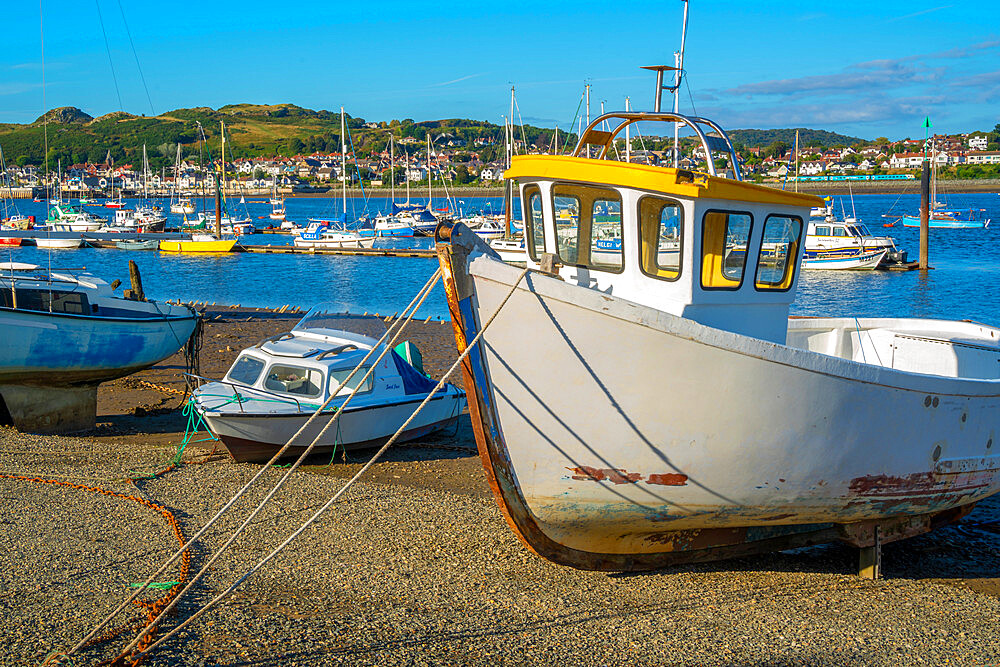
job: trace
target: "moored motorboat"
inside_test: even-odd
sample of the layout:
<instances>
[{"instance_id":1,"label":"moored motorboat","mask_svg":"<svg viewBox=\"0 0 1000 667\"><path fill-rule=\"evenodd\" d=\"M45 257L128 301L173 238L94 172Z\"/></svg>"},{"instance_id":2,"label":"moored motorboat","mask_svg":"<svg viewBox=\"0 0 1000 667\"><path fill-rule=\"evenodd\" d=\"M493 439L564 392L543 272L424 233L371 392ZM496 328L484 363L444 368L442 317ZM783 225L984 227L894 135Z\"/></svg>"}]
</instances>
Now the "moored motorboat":
<instances>
[{"instance_id":1,"label":"moored motorboat","mask_svg":"<svg viewBox=\"0 0 1000 667\"><path fill-rule=\"evenodd\" d=\"M884 249L867 251L860 249L836 249L816 252L803 258L802 265L803 269L818 270L873 270L883 263L888 251Z\"/></svg>"},{"instance_id":2,"label":"moored motorboat","mask_svg":"<svg viewBox=\"0 0 1000 667\"><path fill-rule=\"evenodd\" d=\"M34 241L37 247L47 249L74 249L83 246L84 242L82 238L63 238L41 237L35 237Z\"/></svg>"},{"instance_id":3,"label":"moored motorboat","mask_svg":"<svg viewBox=\"0 0 1000 667\"><path fill-rule=\"evenodd\" d=\"M136 240L116 241L115 244L118 249L138 251L149 250L156 250L159 245L159 241L152 239L145 240L141 239L134 239Z\"/></svg>"},{"instance_id":4,"label":"moored motorboat","mask_svg":"<svg viewBox=\"0 0 1000 667\"><path fill-rule=\"evenodd\" d=\"M836 318L788 320L801 267L804 222L819 198L744 183L732 144L717 123L676 113L621 112L601 115L582 134L573 156L517 156L504 178L517 179L525 220L528 274L506 264L465 225L440 225L436 241L459 350L483 336L462 367L477 444L498 502L516 533L533 551L556 562L586 569L640 570L693 561L711 560L837 540L866 549L932 529L966 514L976 502L1000 490L1000 457L993 453L1000 422L1000 329L974 323L927 320ZM684 124L707 158L705 173L613 161L612 142L628 125L648 120ZM611 225L621 251L597 253L598 227ZM667 226L675 227L678 252L661 252ZM716 156L727 156L732 179L716 176ZM559 201L575 201L571 215L558 215ZM598 210L620 212L597 224Z\"/></svg>"},{"instance_id":5,"label":"moored motorboat","mask_svg":"<svg viewBox=\"0 0 1000 667\"><path fill-rule=\"evenodd\" d=\"M330 309L322 305L312 310L288 333L275 336L242 351L222 381L204 384L193 393L196 408L236 461L267 461L305 424L374 347L375 355L337 393L317 419L296 439L286 454L297 457L338 412L353 389L358 391L339 419L317 443L314 453L328 453L382 445L404 422L433 389L436 384L392 349L374 366L379 354L385 350L375 338L331 327ZM465 408L464 392L449 383L439 390L399 440L412 440L454 423Z\"/></svg>"},{"instance_id":6,"label":"moored motorboat","mask_svg":"<svg viewBox=\"0 0 1000 667\"><path fill-rule=\"evenodd\" d=\"M190 239L164 240L159 241L159 250L169 252L198 253L229 253L236 244L236 239L222 239L213 234L193 234Z\"/></svg>"},{"instance_id":7,"label":"moored motorboat","mask_svg":"<svg viewBox=\"0 0 1000 667\"><path fill-rule=\"evenodd\" d=\"M70 431L94 427L97 384L149 367L180 349L195 330L198 315L186 306L116 297L109 283L88 274L73 275L59 269L50 272L32 264L0 263L0 336L5 342L0 348L0 395L5 413L19 430L42 432Z\"/></svg>"}]
</instances>

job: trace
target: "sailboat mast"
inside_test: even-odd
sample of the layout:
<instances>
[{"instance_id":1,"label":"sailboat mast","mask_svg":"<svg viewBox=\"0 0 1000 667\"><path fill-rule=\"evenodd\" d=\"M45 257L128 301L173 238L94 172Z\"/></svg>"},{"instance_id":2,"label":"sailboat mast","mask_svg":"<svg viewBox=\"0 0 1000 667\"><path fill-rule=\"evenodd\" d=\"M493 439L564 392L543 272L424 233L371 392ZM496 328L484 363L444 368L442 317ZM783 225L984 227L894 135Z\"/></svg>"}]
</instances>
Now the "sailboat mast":
<instances>
[{"instance_id":1,"label":"sailboat mast","mask_svg":"<svg viewBox=\"0 0 1000 667\"><path fill-rule=\"evenodd\" d=\"M631 160L631 150L630 129L631 125L630 124L625 127L625 154L626 158L625 160L628 164ZM626 96L625 103L625 111L630 112L630 98Z\"/></svg>"},{"instance_id":2,"label":"sailboat mast","mask_svg":"<svg viewBox=\"0 0 1000 667\"><path fill-rule=\"evenodd\" d=\"M390 174L391 194L391 198L393 205L395 200L394 189L394 155L393 138L390 134Z\"/></svg>"},{"instance_id":3,"label":"sailboat mast","mask_svg":"<svg viewBox=\"0 0 1000 667\"><path fill-rule=\"evenodd\" d=\"M221 173L222 195L224 198L225 194L226 183L225 168L225 142L224 121L220 121L221 141Z\"/></svg>"},{"instance_id":4,"label":"sailboat mast","mask_svg":"<svg viewBox=\"0 0 1000 667\"><path fill-rule=\"evenodd\" d=\"M410 201L410 188L409 169L408 150L404 148L404 168L405 174L406 196L406 204L409 205Z\"/></svg>"},{"instance_id":5,"label":"sailboat mast","mask_svg":"<svg viewBox=\"0 0 1000 667\"><path fill-rule=\"evenodd\" d=\"M341 133L342 147L341 151L342 157L342 196L343 218L343 223L346 227L347 215L347 208L346 204L347 200L346 169L346 125L344 107L341 105Z\"/></svg>"},{"instance_id":6,"label":"sailboat mast","mask_svg":"<svg viewBox=\"0 0 1000 667\"><path fill-rule=\"evenodd\" d=\"M148 161L146 144L144 142L143 149L143 202L148 198Z\"/></svg>"},{"instance_id":7,"label":"sailboat mast","mask_svg":"<svg viewBox=\"0 0 1000 667\"><path fill-rule=\"evenodd\" d=\"M797 129L796 131L794 152L795 160L795 192L798 192L799 174L799 130Z\"/></svg>"},{"instance_id":8,"label":"sailboat mast","mask_svg":"<svg viewBox=\"0 0 1000 667\"><path fill-rule=\"evenodd\" d=\"M685 45L686 43L686 34L688 22L688 13L689 5L688 0L683 0L684 4L684 9L680 50L675 53L675 79L673 92L674 102L673 109L674 113L679 113L679 92L683 74ZM674 136L673 167L678 169L679 161L679 124L674 122ZM706 156L706 160L713 160L710 154Z\"/></svg>"},{"instance_id":9,"label":"sailboat mast","mask_svg":"<svg viewBox=\"0 0 1000 667\"><path fill-rule=\"evenodd\" d=\"M433 211L432 196L431 173L431 147L430 132L427 135L427 161L428 183L428 203L427 207L429 211Z\"/></svg>"}]
</instances>

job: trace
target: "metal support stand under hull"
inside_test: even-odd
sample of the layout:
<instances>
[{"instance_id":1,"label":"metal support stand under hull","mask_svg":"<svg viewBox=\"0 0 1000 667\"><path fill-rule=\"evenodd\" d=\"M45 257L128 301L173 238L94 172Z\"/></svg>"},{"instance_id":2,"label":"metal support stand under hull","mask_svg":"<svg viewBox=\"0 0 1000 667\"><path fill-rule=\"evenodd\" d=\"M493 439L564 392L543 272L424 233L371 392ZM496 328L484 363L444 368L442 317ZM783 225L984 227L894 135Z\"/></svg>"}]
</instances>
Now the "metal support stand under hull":
<instances>
[{"instance_id":1,"label":"metal support stand under hull","mask_svg":"<svg viewBox=\"0 0 1000 667\"><path fill-rule=\"evenodd\" d=\"M92 429L96 422L96 385L82 386L44 387L25 385L0 385L0 393L15 428L20 431L44 434L58 434Z\"/></svg>"}]
</instances>

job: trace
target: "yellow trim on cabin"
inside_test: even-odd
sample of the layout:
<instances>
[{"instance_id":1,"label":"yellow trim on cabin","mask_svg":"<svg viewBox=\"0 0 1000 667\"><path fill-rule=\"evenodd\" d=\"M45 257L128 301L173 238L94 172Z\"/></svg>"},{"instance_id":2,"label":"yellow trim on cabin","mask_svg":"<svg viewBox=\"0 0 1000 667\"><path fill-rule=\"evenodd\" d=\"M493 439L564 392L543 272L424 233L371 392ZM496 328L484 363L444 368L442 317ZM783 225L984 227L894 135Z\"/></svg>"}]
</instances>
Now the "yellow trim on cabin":
<instances>
[{"instance_id":1,"label":"yellow trim on cabin","mask_svg":"<svg viewBox=\"0 0 1000 667\"><path fill-rule=\"evenodd\" d=\"M701 285L706 288L736 289L742 284L742 276L745 269L746 258L744 255L744 264L740 274L740 279L731 279L725 273L726 244L730 213L722 211L710 211L703 217Z\"/></svg>"},{"instance_id":2,"label":"yellow trim on cabin","mask_svg":"<svg viewBox=\"0 0 1000 667\"><path fill-rule=\"evenodd\" d=\"M632 188L694 199L716 199L742 202L807 207L824 205L823 199L809 194L789 192L759 185L670 168L567 156L524 155L514 157L511 166L504 174L505 179L532 178L573 181L602 185ZM694 180L689 180L683 175L694 173Z\"/></svg>"}]
</instances>

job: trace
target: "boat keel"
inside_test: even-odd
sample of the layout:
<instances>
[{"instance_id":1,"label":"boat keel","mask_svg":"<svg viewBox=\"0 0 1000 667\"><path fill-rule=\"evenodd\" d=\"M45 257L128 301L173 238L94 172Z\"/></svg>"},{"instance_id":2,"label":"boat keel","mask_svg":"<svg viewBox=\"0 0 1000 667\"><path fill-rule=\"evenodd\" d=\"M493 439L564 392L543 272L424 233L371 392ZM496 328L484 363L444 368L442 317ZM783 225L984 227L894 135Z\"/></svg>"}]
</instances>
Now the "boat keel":
<instances>
[{"instance_id":1,"label":"boat keel","mask_svg":"<svg viewBox=\"0 0 1000 667\"><path fill-rule=\"evenodd\" d=\"M25 385L0 385L0 393L13 426L20 431L43 434L61 434L92 429L96 422L96 401L97 389L96 385L55 387L44 387Z\"/></svg>"}]
</instances>

